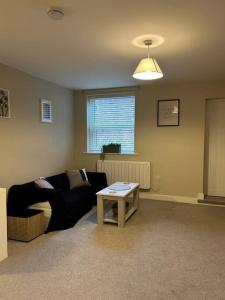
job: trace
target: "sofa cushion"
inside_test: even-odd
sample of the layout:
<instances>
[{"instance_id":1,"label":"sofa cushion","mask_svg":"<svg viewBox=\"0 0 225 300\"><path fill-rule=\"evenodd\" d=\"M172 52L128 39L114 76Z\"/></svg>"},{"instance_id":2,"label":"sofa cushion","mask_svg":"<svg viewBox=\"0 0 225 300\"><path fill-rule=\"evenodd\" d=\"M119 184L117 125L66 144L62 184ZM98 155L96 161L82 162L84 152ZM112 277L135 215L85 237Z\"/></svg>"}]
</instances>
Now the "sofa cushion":
<instances>
[{"instance_id":1,"label":"sofa cushion","mask_svg":"<svg viewBox=\"0 0 225 300\"><path fill-rule=\"evenodd\" d=\"M68 177L70 184L70 189L71 189L84 186L90 186L89 182L86 179L84 172L81 170L67 170L66 173Z\"/></svg>"},{"instance_id":2,"label":"sofa cushion","mask_svg":"<svg viewBox=\"0 0 225 300\"><path fill-rule=\"evenodd\" d=\"M56 189L59 189L65 191L70 189L69 181L67 176L66 173L61 173L53 176L47 177L46 176L46 180Z\"/></svg>"},{"instance_id":3,"label":"sofa cushion","mask_svg":"<svg viewBox=\"0 0 225 300\"><path fill-rule=\"evenodd\" d=\"M84 168L79 170L83 179L89 182L86 171L86 169Z\"/></svg>"},{"instance_id":4,"label":"sofa cushion","mask_svg":"<svg viewBox=\"0 0 225 300\"><path fill-rule=\"evenodd\" d=\"M54 188L46 179L42 178L42 179L35 180L35 184L40 188L54 189Z\"/></svg>"},{"instance_id":5,"label":"sofa cushion","mask_svg":"<svg viewBox=\"0 0 225 300\"><path fill-rule=\"evenodd\" d=\"M76 222L86 213L91 210L95 196L93 190L91 186L86 186L84 187L80 187L67 191L62 191L54 198L48 200L50 204L52 209L52 214L47 231L61 230L69 228L75 225Z\"/></svg>"}]
</instances>

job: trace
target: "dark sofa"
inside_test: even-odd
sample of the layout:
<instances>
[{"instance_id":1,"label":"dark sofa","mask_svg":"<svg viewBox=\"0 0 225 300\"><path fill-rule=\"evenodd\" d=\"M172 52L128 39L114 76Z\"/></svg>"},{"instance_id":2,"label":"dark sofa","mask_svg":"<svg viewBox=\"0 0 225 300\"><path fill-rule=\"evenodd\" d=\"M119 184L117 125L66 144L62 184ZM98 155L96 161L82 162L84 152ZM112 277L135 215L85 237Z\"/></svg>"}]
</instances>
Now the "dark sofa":
<instances>
[{"instance_id":1,"label":"dark sofa","mask_svg":"<svg viewBox=\"0 0 225 300\"><path fill-rule=\"evenodd\" d=\"M25 210L31 205L40 202L49 201L52 211L51 218L46 232L67 229L74 226L77 221L90 210L96 203L96 197L95 193L107 186L106 173L87 172L88 179L91 185L75 188L71 190L70 189L69 181L66 173L63 173L45 178L55 189L38 188L34 182L34 181L19 185L14 185L9 189L7 205L7 214L9 215L23 212Z\"/></svg>"}]
</instances>

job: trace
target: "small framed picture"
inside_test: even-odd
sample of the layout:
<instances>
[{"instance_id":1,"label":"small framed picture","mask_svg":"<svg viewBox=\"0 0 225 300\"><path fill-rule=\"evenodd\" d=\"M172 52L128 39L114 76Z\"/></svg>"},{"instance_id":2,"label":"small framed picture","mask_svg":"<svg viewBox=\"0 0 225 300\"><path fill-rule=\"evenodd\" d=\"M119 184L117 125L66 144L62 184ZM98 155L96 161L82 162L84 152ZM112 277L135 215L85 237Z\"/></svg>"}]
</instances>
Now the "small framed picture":
<instances>
[{"instance_id":1,"label":"small framed picture","mask_svg":"<svg viewBox=\"0 0 225 300\"><path fill-rule=\"evenodd\" d=\"M180 99L172 99L170 100L158 100L157 109L157 125L158 127L163 126L179 126L180 120Z\"/></svg>"},{"instance_id":2,"label":"small framed picture","mask_svg":"<svg viewBox=\"0 0 225 300\"><path fill-rule=\"evenodd\" d=\"M10 111L9 94L9 90L4 89L0 88L0 118L10 118Z\"/></svg>"},{"instance_id":3,"label":"small framed picture","mask_svg":"<svg viewBox=\"0 0 225 300\"><path fill-rule=\"evenodd\" d=\"M50 123L52 122L52 104L50 100L41 99L41 122Z\"/></svg>"}]
</instances>

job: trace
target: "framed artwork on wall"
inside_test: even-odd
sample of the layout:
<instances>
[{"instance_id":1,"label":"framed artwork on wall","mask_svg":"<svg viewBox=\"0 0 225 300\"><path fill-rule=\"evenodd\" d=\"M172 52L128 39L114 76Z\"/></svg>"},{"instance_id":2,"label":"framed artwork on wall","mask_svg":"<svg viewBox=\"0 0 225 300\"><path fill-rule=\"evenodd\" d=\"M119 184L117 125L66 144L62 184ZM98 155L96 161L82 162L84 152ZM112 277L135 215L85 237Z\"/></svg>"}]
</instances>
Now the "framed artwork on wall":
<instances>
[{"instance_id":1,"label":"framed artwork on wall","mask_svg":"<svg viewBox=\"0 0 225 300\"><path fill-rule=\"evenodd\" d=\"M9 90L4 89L0 88L0 118L10 118L10 109L9 94Z\"/></svg>"},{"instance_id":2,"label":"framed artwork on wall","mask_svg":"<svg viewBox=\"0 0 225 300\"><path fill-rule=\"evenodd\" d=\"M180 99L171 99L169 100L158 100L157 107L157 125L158 127L163 126L179 126L180 122Z\"/></svg>"},{"instance_id":3,"label":"framed artwork on wall","mask_svg":"<svg viewBox=\"0 0 225 300\"><path fill-rule=\"evenodd\" d=\"M51 123L52 121L52 104L50 100L41 99L41 122L47 123Z\"/></svg>"}]
</instances>

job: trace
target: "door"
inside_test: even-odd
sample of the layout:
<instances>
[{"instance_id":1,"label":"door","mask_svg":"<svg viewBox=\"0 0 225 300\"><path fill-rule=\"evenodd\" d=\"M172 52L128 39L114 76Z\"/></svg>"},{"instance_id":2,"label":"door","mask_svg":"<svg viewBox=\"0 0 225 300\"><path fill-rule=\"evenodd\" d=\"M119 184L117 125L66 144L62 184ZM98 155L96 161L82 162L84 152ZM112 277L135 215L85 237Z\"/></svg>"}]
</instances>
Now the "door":
<instances>
[{"instance_id":1,"label":"door","mask_svg":"<svg viewBox=\"0 0 225 300\"><path fill-rule=\"evenodd\" d=\"M206 132L205 139L205 167L206 172L205 176L206 182L205 191L207 195L214 196L218 196L225 197L225 99L219 99L217 100L207 100L206 105Z\"/></svg>"}]
</instances>

